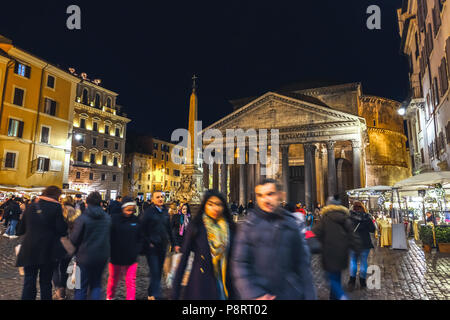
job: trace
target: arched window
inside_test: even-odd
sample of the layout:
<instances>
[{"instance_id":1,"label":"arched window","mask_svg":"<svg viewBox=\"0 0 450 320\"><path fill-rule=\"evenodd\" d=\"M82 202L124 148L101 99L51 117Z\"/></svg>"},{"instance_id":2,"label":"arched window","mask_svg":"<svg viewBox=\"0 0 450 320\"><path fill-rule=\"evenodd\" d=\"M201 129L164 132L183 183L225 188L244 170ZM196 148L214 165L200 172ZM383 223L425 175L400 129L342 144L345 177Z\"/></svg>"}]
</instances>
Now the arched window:
<instances>
[{"instance_id":1,"label":"arched window","mask_svg":"<svg viewBox=\"0 0 450 320\"><path fill-rule=\"evenodd\" d=\"M109 96L107 99L107 107L110 108L111 108L112 104L111 98Z\"/></svg>"},{"instance_id":2,"label":"arched window","mask_svg":"<svg viewBox=\"0 0 450 320\"><path fill-rule=\"evenodd\" d=\"M88 91L87 89L83 89L82 99L82 103L86 105L88 105L89 101L88 103Z\"/></svg>"},{"instance_id":3,"label":"arched window","mask_svg":"<svg viewBox=\"0 0 450 320\"><path fill-rule=\"evenodd\" d=\"M95 97L95 107L99 108L100 106L100 94L97 93Z\"/></svg>"}]
</instances>

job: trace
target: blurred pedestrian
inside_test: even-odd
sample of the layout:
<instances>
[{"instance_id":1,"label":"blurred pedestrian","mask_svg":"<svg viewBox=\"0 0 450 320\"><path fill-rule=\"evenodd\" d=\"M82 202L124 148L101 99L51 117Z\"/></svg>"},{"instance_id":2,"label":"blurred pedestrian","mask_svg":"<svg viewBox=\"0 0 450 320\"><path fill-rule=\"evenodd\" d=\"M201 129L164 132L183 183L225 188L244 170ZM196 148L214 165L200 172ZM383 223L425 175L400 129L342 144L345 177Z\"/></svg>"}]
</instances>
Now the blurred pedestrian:
<instances>
[{"instance_id":1,"label":"blurred pedestrian","mask_svg":"<svg viewBox=\"0 0 450 320\"><path fill-rule=\"evenodd\" d=\"M173 284L172 299L180 299L181 291L181 284L191 251L195 254L190 277L183 298L189 300L219 300L232 299L234 296L234 291L232 286L230 268L230 259L233 249L234 229L234 224L224 195L215 190L209 190L205 192L199 211L190 223L188 227L181 251L182 256Z\"/></svg>"},{"instance_id":2,"label":"blurred pedestrian","mask_svg":"<svg viewBox=\"0 0 450 320\"><path fill-rule=\"evenodd\" d=\"M115 200L111 200L108 208L108 212L111 217L115 214L119 214L119 216L122 212L122 207L121 209L122 203L122 196L118 195Z\"/></svg>"},{"instance_id":3,"label":"blurred pedestrian","mask_svg":"<svg viewBox=\"0 0 450 320\"><path fill-rule=\"evenodd\" d=\"M330 300L347 300L348 298L342 287L341 280L341 272L348 267L349 253L350 249L359 252L359 240L357 236L353 231L352 224L349 211L346 207L342 206L338 194L328 200L327 205L322 209L320 222L314 226L312 230L322 244L322 261L324 270L327 272L327 276L330 283Z\"/></svg>"},{"instance_id":4,"label":"blurred pedestrian","mask_svg":"<svg viewBox=\"0 0 450 320\"><path fill-rule=\"evenodd\" d=\"M67 234L67 225L64 219L61 206L58 200L61 194L61 189L56 186L49 186L43 191L41 196L31 205L27 209L24 214L22 223L20 223L18 230L18 235L24 235L24 237L18 254L16 267L24 267L25 274L22 295L22 300L35 300L37 293L36 285L38 274L41 300L52 300L52 277L54 268L57 261L62 258L59 254L61 245L60 238Z\"/></svg>"},{"instance_id":5,"label":"blurred pedestrian","mask_svg":"<svg viewBox=\"0 0 450 320\"><path fill-rule=\"evenodd\" d=\"M137 259L142 247L142 234L139 219L135 214L137 210L137 205L132 198L127 196L123 198L122 208L122 214L112 214L111 243L111 256L109 266L109 275L107 287L107 300L114 300L118 282L125 276L126 288L126 300L135 300L136 285Z\"/></svg>"},{"instance_id":6,"label":"blurred pedestrian","mask_svg":"<svg viewBox=\"0 0 450 320\"><path fill-rule=\"evenodd\" d=\"M20 207L20 198L16 197L13 197L5 209L5 213L9 220L9 225L4 234L4 236L12 239L17 238L16 233L16 227L21 217L22 211Z\"/></svg>"},{"instance_id":7,"label":"blurred pedestrian","mask_svg":"<svg viewBox=\"0 0 450 320\"><path fill-rule=\"evenodd\" d=\"M53 273L53 282L55 289L55 293L53 296L53 300L64 300L66 297L66 285L68 277L67 270L71 260L72 260L72 256L66 255L60 259L56 262L56 266ZM67 196L64 201L63 206L62 204L64 221L65 221L68 227L68 234L70 235L73 229L75 220L79 217L80 213L76 211L74 207L75 203L71 196Z\"/></svg>"},{"instance_id":8,"label":"blurred pedestrian","mask_svg":"<svg viewBox=\"0 0 450 320\"><path fill-rule=\"evenodd\" d=\"M75 210L79 212L80 214L84 213L84 211L86 208L86 206L82 198L82 195L80 194L76 194L75 197Z\"/></svg>"},{"instance_id":9,"label":"blurred pedestrian","mask_svg":"<svg viewBox=\"0 0 450 320\"><path fill-rule=\"evenodd\" d=\"M305 299L309 300L316 299L316 295L310 265L310 252L305 240L298 228L295 217L280 206L282 195L282 189L274 179L264 179L255 189L257 207L249 211L248 217L238 230L232 260L233 283L241 299L248 299L267 300L280 299L284 300Z\"/></svg>"},{"instance_id":10,"label":"blurred pedestrian","mask_svg":"<svg viewBox=\"0 0 450 320\"><path fill-rule=\"evenodd\" d=\"M81 288L75 290L75 300L86 300L88 296L88 290L90 290L90 296L91 300L99 300L101 297L101 280L104 269L110 255L110 238L111 220L108 214L102 209L101 204L102 198L99 192L91 192L86 199L87 207L81 216L75 220L75 224L72 232L70 235L70 241L74 244L77 249L76 258L76 265L80 268L81 282Z\"/></svg>"},{"instance_id":11,"label":"blurred pedestrian","mask_svg":"<svg viewBox=\"0 0 450 320\"><path fill-rule=\"evenodd\" d=\"M357 233L361 241L361 251L358 253L352 250L350 252L350 279L348 285L348 290L351 291L355 288L356 277L358 266L358 259L360 263L360 270L359 274L360 288L362 289L366 288L367 262L370 251L374 247L371 238L370 233L375 233L375 226L370 215L368 213L362 202L358 201L354 201L350 214L351 220L353 224L353 232Z\"/></svg>"},{"instance_id":12,"label":"blurred pedestrian","mask_svg":"<svg viewBox=\"0 0 450 320\"><path fill-rule=\"evenodd\" d=\"M173 237L170 223L170 219L167 208L164 205L164 196L162 191L155 191L152 195L152 200L153 204L140 216L144 239L143 250L145 253L150 271L150 281L148 289L148 300L155 300L161 298L161 280L164 262L167 253L168 245L174 245Z\"/></svg>"}]
</instances>

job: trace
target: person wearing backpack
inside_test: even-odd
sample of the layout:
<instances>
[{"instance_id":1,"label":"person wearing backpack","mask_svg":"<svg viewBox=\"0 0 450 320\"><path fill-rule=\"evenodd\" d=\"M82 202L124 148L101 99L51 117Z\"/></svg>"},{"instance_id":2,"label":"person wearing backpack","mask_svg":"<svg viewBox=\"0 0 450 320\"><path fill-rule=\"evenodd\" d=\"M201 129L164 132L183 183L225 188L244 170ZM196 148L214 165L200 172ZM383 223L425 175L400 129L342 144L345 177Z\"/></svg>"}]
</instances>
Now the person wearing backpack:
<instances>
[{"instance_id":1,"label":"person wearing backpack","mask_svg":"<svg viewBox=\"0 0 450 320\"><path fill-rule=\"evenodd\" d=\"M343 270L347 268L348 264L350 249L356 252L360 252L360 240L356 233L353 232L353 225L351 220L349 211L346 207L342 206L338 195L329 198L327 205L322 209L320 222L314 226L312 230L322 245L322 261L323 267L327 274L328 279L330 283L330 300L349 300L342 287L341 280L341 274Z\"/></svg>"},{"instance_id":2,"label":"person wearing backpack","mask_svg":"<svg viewBox=\"0 0 450 320\"><path fill-rule=\"evenodd\" d=\"M358 235L361 240L361 251L359 254L353 251L350 251L350 277L348 285L348 290L350 291L354 290L356 281L356 275L358 267L358 259L360 263L359 281L361 290L362 289L366 288L367 262L370 251L374 247L369 233L375 233L375 227L370 214L368 214L366 209L360 201L354 201L350 215L353 225L353 229Z\"/></svg>"},{"instance_id":3,"label":"person wearing backpack","mask_svg":"<svg viewBox=\"0 0 450 320\"><path fill-rule=\"evenodd\" d=\"M22 300L35 300L37 295L36 282L39 273L40 294L41 300L52 300L52 277L54 268L56 263L61 257L57 248L62 246L59 239L67 234L67 225L63 217L62 208L58 200L61 194L61 189L56 186L48 186L42 193L37 200L27 208L17 231L17 235L25 235L17 257L16 267L24 267L25 274L22 295Z\"/></svg>"}]
</instances>

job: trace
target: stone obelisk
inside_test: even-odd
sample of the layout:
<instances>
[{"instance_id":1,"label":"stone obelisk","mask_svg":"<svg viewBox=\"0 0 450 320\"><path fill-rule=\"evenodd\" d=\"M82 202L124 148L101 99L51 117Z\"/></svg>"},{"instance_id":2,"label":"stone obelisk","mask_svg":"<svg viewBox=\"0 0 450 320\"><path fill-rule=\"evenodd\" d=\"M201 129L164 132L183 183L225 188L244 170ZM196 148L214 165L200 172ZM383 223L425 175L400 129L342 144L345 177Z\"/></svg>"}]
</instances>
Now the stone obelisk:
<instances>
[{"instance_id":1,"label":"stone obelisk","mask_svg":"<svg viewBox=\"0 0 450 320\"><path fill-rule=\"evenodd\" d=\"M186 155L186 163L181 173L181 184L175 195L176 199L181 202L186 202L192 205L199 205L201 200L201 194L203 190L203 176L198 167L198 150L195 150L197 146L195 142L196 136L198 133L195 127L195 121L197 120L198 100L196 90L196 78L195 74L192 78L193 82L192 91L190 98L189 111L189 120L188 124L189 140L187 148L189 151Z\"/></svg>"}]
</instances>

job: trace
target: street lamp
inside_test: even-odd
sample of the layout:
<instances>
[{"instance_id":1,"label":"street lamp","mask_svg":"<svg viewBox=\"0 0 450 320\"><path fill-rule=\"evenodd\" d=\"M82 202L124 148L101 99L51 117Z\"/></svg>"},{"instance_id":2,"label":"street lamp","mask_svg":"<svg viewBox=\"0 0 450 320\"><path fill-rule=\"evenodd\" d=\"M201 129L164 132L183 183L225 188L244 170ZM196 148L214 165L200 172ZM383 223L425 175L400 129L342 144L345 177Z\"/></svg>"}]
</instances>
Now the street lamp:
<instances>
[{"instance_id":1,"label":"street lamp","mask_svg":"<svg viewBox=\"0 0 450 320\"><path fill-rule=\"evenodd\" d=\"M80 141L82 139L82 135L78 133L76 134L75 135L75 140Z\"/></svg>"},{"instance_id":2,"label":"street lamp","mask_svg":"<svg viewBox=\"0 0 450 320\"><path fill-rule=\"evenodd\" d=\"M404 116L406 112L406 109L403 107L402 107L397 110L399 111L397 111L400 116Z\"/></svg>"}]
</instances>

